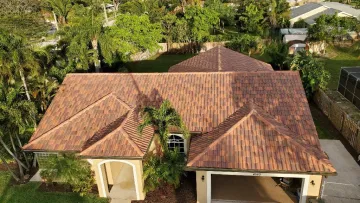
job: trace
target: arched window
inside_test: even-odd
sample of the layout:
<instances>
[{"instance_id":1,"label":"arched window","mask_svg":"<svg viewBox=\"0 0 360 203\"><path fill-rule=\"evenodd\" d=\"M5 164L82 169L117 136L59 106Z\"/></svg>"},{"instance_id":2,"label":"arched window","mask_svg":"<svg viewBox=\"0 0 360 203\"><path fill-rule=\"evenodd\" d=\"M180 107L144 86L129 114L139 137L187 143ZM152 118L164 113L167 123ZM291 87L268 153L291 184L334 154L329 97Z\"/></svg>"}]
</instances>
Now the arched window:
<instances>
[{"instance_id":1,"label":"arched window","mask_svg":"<svg viewBox=\"0 0 360 203\"><path fill-rule=\"evenodd\" d=\"M180 134L170 134L170 136L168 138L168 149L171 150L175 150L175 148L178 148L180 153L186 154L186 145L184 137Z\"/></svg>"}]
</instances>

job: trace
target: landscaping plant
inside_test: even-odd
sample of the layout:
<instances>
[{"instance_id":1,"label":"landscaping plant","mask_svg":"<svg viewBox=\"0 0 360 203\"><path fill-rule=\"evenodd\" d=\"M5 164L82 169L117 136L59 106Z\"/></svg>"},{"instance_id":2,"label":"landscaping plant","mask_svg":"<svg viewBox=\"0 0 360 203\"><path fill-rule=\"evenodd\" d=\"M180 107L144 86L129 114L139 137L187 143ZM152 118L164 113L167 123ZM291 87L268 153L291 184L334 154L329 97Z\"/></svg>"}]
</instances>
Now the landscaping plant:
<instances>
[{"instance_id":1,"label":"landscaping plant","mask_svg":"<svg viewBox=\"0 0 360 203\"><path fill-rule=\"evenodd\" d=\"M146 126L152 126L155 130L154 141L156 146L156 154L150 153L147 155L144 161L144 178L145 184L144 189L146 192L161 188L167 185L178 187L180 183L180 179L185 165L185 159L184 154L179 153L178 148L174 151L168 149L167 142L169 134L169 128L174 127L178 128L183 133L184 137L188 137L189 134L180 116L172 106L168 100L165 100L159 108L151 107L145 107L143 110L143 122L139 125L138 129L141 134Z\"/></svg>"},{"instance_id":2,"label":"landscaping plant","mask_svg":"<svg viewBox=\"0 0 360 203\"><path fill-rule=\"evenodd\" d=\"M300 72L300 74L305 92L308 99L312 98L314 92L320 89L325 89L330 78L330 74L325 69L323 63L318 60L315 58L309 53L302 51L304 52L297 52L293 57L288 59L289 61L289 66L291 70L295 70Z\"/></svg>"},{"instance_id":3,"label":"landscaping plant","mask_svg":"<svg viewBox=\"0 0 360 203\"><path fill-rule=\"evenodd\" d=\"M144 164L144 171L143 175L145 183L144 186L144 191L146 192L153 191L164 186L168 185L172 186L176 188L180 185L180 180L185 166L185 162L184 155L175 150L176 151L169 151L161 157L154 154L150 153L145 157Z\"/></svg>"},{"instance_id":4,"label":"landscaping plant","mask_svg":"<svg viewBox=\"0 0 360 203\"><path fill-rule=\"evenodd\" d=\"M42 178L46 180L47 183L51 182L55 180L60 180L70 185L73 192L77 192L82 196L90 192L94 183L94 178L92 172L90 168L90 164L85 161L80 159L74 154L63 154L58 156L51 156L47 161L46 167L42 170L40 174Z\"/></svg>"}]
</instances>

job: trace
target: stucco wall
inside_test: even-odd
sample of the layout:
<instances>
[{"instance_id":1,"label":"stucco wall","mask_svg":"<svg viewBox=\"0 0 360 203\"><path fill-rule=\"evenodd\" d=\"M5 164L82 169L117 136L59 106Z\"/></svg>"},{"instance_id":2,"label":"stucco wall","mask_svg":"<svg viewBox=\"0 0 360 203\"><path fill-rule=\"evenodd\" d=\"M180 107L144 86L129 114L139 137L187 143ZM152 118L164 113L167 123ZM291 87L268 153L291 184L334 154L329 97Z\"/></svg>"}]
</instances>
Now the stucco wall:
<instances>
[{"instance_id":1,"label":"stucco wall","mask_svg":"<svg viewBox=\"0 0 360 203\"><path fill-rule=\"evenodd\" d=\"M105 166L107 164L102 164L105 163L118 163L116 164L111 164L107 165L109 166L111 167L111 171L114 171L115 173L121 169L121 164L128 164L135 168L135 174L134 176L135 184L137 187L138 194L139 198L137 199L142 200L145 198L145 194L143 190L144 185L143 176L143 171L142 160L125 160L117 159L119 160L110 159L112 160L102 159L91 159L87 160L92 164L92 169L95 173L95 178L98 188L100 198L101 197L109 197L109 192L107 186L109 183L107 182L108 178L104 178L106 177Z\"/></svg>"},{"instance_id":2,"label":"stucco wall","mask_svg":"<svg viewBox=\"0 0 360 203\"><path fill-rule=\"evenodd\" d=\"M319 197L322 183L322 176L320 175L310 175L308 190L308 194L307 195L308 199L310 198L314 199Z\"/></svg>"},{"instance_id":3,"label":"stucco wall","mask_svg":"<svg viewBox=\"0 0 360 203\"><path fill-rule=\"evenodd\" d=\"M197 198L197 203L207 203L207 182L206 171L196 171L196 180ZM202 176L204 176L204 180L202 180Z\"/></svg>"}]
</instances>

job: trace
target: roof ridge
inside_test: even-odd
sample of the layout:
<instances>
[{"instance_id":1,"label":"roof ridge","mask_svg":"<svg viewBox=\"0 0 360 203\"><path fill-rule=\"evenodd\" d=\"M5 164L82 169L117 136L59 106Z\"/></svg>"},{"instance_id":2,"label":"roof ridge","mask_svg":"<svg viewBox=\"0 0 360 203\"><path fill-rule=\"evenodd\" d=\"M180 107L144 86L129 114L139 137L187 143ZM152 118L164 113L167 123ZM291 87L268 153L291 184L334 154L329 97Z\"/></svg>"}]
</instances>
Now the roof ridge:
<instances>
[{"instance_id":1,"label":"roof ridge","mask_svg":"<svg viewBox=\"0 0 360 203\"><path fill-rule=\"evenodd\" d=\"M110 133L105 136L101 139L96 142L87 148L81 151L80 154L80 155L86 152L91 150L92 149L96 146L103 142L109 137L113 134L117 132L118 131L124 132L123 127L126 123L129 118L134 111L135 110L130 110L132 111L127 112L126 118L123 121L119 127L114 130ZM135 150L139 153L138 149L139 150L140 150L140 155L142 156L143 154L139 148L138 147L132 140L130 141L128 137L128 135L126 132L126 137L128 141L129 141L133 148L134 143L136 146Z\"/></svg>"},{"instance_id":2,"label":"roof ridge","mask_svg":"<svg viewBox=\"0 0 360 203\"><path fill-rule=\"evenodd\" d=\"M248 104L247 104L245 108L249 108L250 112L233 125L222 135L216 139L190 161L187 165L192 165L202 157L209 151L210 151L212 147L216 145L222 140L230 134L234 128L236 128L246 120L252 116L253 115L254 116L262 122L263 122L285 138L287 140L299 147L303 152L307 154L311 157L317 160L327 167L333 168L332 165L324 161L322 157L317 156L316 152L314 152L313 148L307 148L304 143L299 141L300 139L295 136L291 136L284 133L282 129L279 127L282 127L290 133L290 134L295 135L295 133L290 130L287 126L278 121L266 112L261 112L257 109L261 108L259 107L254 103L252 102ZM272 123L263 115L261 113L265 114L268 117L273 120L276 124Z\"/></svg>"},{"instance_id":3,"label":"roof ridge","mask_svg":"<svg viewBox=\"0 0 360 203\"><path fill-rule=\"evenodd\" d=\"M225 74L223 75L230 74L228 75L234 74L238 75L243 74L250 74L255 75L260 73L273 74L288 74L293 75L298 74L299 71L292 71L288 70L290 71L250 71L252 72L246 71L233 71L213 72L168 72L148 73L70 73L66 75L69 76L87 76L94 75L98 76L113 75L208 75Z\"/></svg>"},{"instance_id":4,"label":"roof ridge","mask_svg":"<svg viewBox=\"0 0 360 203\"><path fill-rule=\"evenodd\" d=\"M52 131L64 125L68 122L69 122L78 117L87 111L103 101L112 96L114 96L113 95L112 91L111 93L107 94L99 99L93 103L87 106L78 112L76 114L65 120L56 126L50 129L32 140L29 140L29 142L34 142L38 140L40 138L47 135L48 134Z\"/></svg>"},{"instance_id":5,"label":"roof ridge","mask_svg":"<svg viewBox=\"0 0 360 203\"><path fill-rule=\"evenodd\" d=\"M141 150L137 144L135 144L135 143L131 138L127 132L126 133L125 129L121 128L120 131L121 131L125 134L127 139L132 146L138 153L140 156L143 156L144 154Z\"/></svg>"},{"instance_id":6,"label":"roof ridge","mask_svg":"<svg viewBox=\"0 0 360 203\"><path fill-rule=\"evenodd\" d=\"M200 153L194 157L191 161L187 163L187 165L191 165L192 164L203 156L206 152L210 150L211 147L215 145L219 142L225 137L235 128L239 126L242 122L248 118L253 114L253 109L251 109L249 113L247 115L243 117L236 123L228 129L227 130L225 133L216 139L209 145Z\"/></svg>"},{"instance_id":7,"label":"roof ridge","mask_svg":"<svg viewBox=\"0 0 360 203\"><path fill-rule=\"evenodd\" d=\"M217 48L218 56L217 54L218 60L218 71L221 72L222 71L221 58L221 52L220 54L221 50L219 45Z\"/></svg>"},{"instance_id":8,"label":"roof ridge","mask_svg":"<svg viewBox=\"0 0 360 203\"><path fill-rule=\"evenodd\" d=\"M276 126L270 122L265 118L258 112L255 109L254 114L255 116L263 122L267 124L268 125L273 126L271 127L289 141L295 144L300 149L307 154L316 159L320 162L327 166L329 166L329 163L324 162L322 158L317 156L316 152L314 152L313 147L315 146L309 145L303 142L303 140L298 138L298 137L288 135L283 133L284 132L279 131L279 127L283 127L288 130L291 134L295 135L295 133L291 131L288 127L277 121L276 119L272 118L270 119L272 119L279 124L281 125L279 126ZM312 147L311 148L307 148L307 147L308 146ZM305 146L303 145L308 145Z\"/></svg>"}]
</instances>

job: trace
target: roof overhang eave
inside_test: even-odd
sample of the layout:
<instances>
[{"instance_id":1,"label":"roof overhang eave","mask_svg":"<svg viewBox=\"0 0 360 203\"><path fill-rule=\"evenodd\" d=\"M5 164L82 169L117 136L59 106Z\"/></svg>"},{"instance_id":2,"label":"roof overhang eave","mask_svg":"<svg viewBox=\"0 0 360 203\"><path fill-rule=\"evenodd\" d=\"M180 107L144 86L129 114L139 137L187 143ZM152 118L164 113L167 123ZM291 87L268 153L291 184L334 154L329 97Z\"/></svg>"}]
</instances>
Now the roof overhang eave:
<instances>
[{"instance_id":1,"label":"roof overhang eave","mask_svg":"<svg viewBox=\"0 0 360 203\"><path fill-rule=\"evenodd\" d=\"M88 156L80 155L79 157L83 159L114 159L131 160L143 160L143 156L138 156L134 157L130 156Z\"/></svg>"},{"instance_id":2,"label":"roof overhang eave","mask_svg":"<svg viewBox=\"0 0 360 203\"><path fill-rule=\"evenodd\" d=\"M186 166L185 169L187 171L210 171L229 172L240 172L259 173L270 173L289 174L296 174L313 175L332 176L336 176L337 174L337 172L329 172L311 171L290 171L272 170L251 170L237 169L219 168L208 168L196 167L192 167Z\"/></svg>"},{"instance_id":3,"label":"roof overhang eave","mask_svg":"<svg viewBox=\"0 0 360 203\"><path fill-rule=\"evenodd\" d=\"M80 153L80 151L76 150L54 150L38 149L24 149L23 147L23 151L26 152L30 152L37 153L35 152L42 153Z\"/></svg>"}]
</instances>

